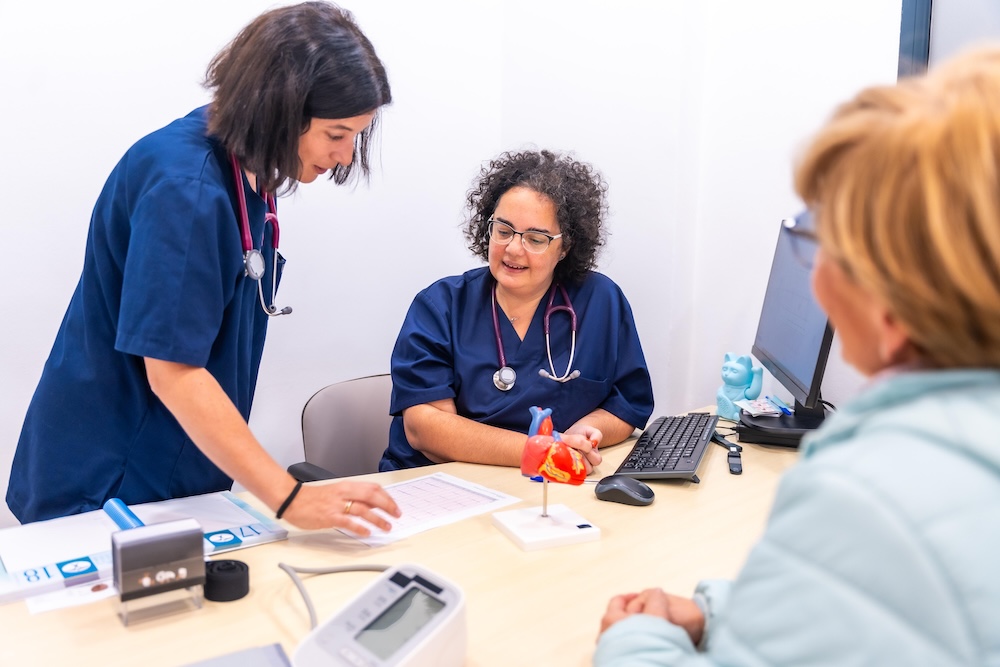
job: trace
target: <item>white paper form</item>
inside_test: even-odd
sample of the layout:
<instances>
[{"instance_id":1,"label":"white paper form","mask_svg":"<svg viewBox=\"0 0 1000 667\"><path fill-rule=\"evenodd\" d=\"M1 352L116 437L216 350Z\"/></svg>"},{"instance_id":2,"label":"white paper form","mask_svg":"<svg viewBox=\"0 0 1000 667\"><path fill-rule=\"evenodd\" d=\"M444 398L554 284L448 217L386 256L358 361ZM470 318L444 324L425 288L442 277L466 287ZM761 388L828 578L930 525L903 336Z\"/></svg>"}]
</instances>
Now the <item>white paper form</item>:
<instances>
[{"instance_id":1,"label":"white paper form","mask_svg":"<svg viewBox=\"0 0 1000 667\"><path fill-rule=\"evenodd\" d=\"M371 546L385 545L427 530L498 509L522 501L520 498L443 473L436 473L411 480L385 486L386 490L399 506L402 516L398 519L376 510L382 516L394 526L388 534L369 524L373 534L368 537L361 537L342 531Z\"/></svg>"}]
</instances>

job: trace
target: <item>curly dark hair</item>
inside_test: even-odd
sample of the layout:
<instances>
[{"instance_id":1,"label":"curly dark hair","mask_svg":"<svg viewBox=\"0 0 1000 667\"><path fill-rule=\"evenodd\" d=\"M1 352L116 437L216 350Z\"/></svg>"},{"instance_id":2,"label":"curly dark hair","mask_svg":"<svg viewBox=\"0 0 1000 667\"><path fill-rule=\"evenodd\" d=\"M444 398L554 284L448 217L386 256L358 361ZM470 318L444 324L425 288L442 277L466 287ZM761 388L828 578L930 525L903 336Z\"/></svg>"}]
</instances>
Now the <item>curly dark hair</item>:
<instances>
[{"instance_id":1,"label":"curly dark hair","mask_svg":"<svg viewBox=\"0 0 1000 667\"><path fill-rule=\"evenodd\" d=\"M595 265L599 249L605 242L604 219L608 209L606 199L607 185L600 173L590 165L553 151L503 152L482 168L478 181L467 195L467 205L471 213L464 230L469 249L477 256L488 262L489 243L488 234L488 220L493 214L502 195L513 187L524 187L548 198L555 206L566 257L556 265L555 280L565 283L579 283Z\"/></svg>"}]
</instances>

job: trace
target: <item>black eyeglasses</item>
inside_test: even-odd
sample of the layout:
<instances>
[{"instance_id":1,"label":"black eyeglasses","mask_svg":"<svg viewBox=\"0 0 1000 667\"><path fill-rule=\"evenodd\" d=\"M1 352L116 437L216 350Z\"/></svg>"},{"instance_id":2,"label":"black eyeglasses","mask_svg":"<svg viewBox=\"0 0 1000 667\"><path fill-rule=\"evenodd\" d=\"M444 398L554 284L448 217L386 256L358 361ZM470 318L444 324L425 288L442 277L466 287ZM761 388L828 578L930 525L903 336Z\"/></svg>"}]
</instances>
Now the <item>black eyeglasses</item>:
<instances>
[{"instance_id":1,"label":"black eyeglasses","mask_svg":"<svg viewBox=\"0 0 1000 667\"><path fill-rule=\"evenodd\" d=\"M797 260L806 268L812 270L819 241L815 229L812 213L806 211L793 218L782 219L782 227L789 235L792 248Z\"/></svg>"},{"instance_id":2,"label":"black eyeglasses","mask_svg":"<svg viewBox=\"0 0 1000 667\"><path fill-rule=\"evenodd\" d=\"M563 234L559 234L554 236L536 231L518 232L509 224L490 218L488 230L490 240L499 245L508 245L516 235L520 235L523 248L528 252L538 254L545 252L553 240L561 238Z\"/></svg>"}]
</instances>

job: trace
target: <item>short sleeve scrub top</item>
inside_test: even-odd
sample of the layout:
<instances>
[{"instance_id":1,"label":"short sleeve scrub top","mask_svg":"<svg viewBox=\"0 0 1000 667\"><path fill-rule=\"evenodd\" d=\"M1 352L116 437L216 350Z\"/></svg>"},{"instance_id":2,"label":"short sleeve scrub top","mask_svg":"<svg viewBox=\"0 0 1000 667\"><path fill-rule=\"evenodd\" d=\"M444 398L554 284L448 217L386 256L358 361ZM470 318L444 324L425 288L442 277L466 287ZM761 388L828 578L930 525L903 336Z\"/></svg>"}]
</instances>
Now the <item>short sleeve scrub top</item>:
<instances>
[{"instance_id":1,"label":"short sleeve scrub top","mask_svg":"<svg viewBox=\"0 0 1000 667\"><path fill-rule=\"evenodd\" d=\"M244 274L235 183L225 150L207 131L207 107L203 107L136 142L114 168L93 210L81 277L72 297L27 412L13 462L7 496L10 511L23 523L93 510L113 496L132 504L230 489L233 481L205 457L150 388L145 374L144 356L208 369L246 420L249 416L266 333L267 317L258 303L257 283ZM265 204L243 177L241 184L247 203L253 245L264 252L269 284L273 254L269 226L264 224Z\"/></svg>"}]
</instances>

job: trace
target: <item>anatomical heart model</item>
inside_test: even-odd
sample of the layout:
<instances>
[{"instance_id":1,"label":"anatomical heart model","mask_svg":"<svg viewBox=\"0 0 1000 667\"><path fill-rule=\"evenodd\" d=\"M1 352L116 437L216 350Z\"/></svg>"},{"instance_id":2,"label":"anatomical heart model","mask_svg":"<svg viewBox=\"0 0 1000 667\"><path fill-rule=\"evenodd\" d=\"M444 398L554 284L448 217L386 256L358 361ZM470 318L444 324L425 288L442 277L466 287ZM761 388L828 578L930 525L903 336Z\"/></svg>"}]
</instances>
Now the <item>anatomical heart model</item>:
<instances>
[{"instance_id":1,"label":"anatomical heart model","mask_svg":"<svg viewBox=\"0 0 1000 667\"><path fill-rule=\"evenodd\" d=\"M552 410L548 408L531 407L532 418L528 434L528 439L522 454L521 473L527 477L540 476L547 481L577 485L582 484L586 477L586 469L582 454L564 443L553 429L551 417Z\"/></svg>"},{"instance_id":2,"label":"anatomical heart model","mask_svg":"<svg viewBox=\"0 0 1000 667\"><path fill-rule=\"evenodd\" d=\"M528 438L522 453L521 473L535 481L542 481L543 502L541 507L517 508L494 513L491 520L501 531L525 551L600 539L601 530L565 504L548 505L548 487L550 482L580 486L587 476L585 459L579 451L568 446L553 429L551 410L532 406ZM578 491L566 489L579 502L583 502Z\"/></svg>"},{"instance_id":3,"label":"anatomical heart model","mask_svg":"<svg viewBox=\"0 0 1000 667\"><path fill-rule=\"evenodd\" d=\"M586 477L586 467L581 453L565 444L560 438L558 432L553 431L551 416L552 409L547 408L531 407L532 420L529 427L528 438L522 454L521 471L523 475L530 477L541 476L543 483L543 517L547 514L547 483L552 482L579 485L583 483Z\"/></svg>"}]
</instances>

